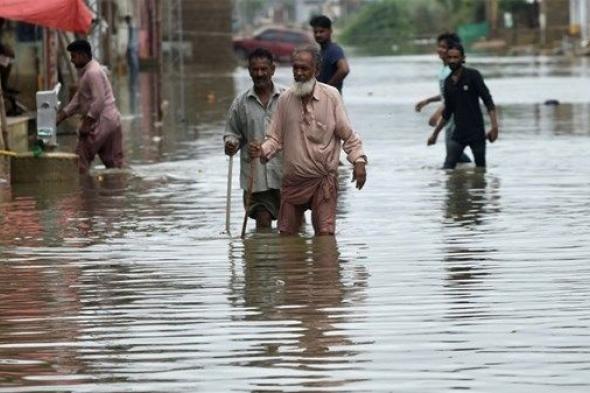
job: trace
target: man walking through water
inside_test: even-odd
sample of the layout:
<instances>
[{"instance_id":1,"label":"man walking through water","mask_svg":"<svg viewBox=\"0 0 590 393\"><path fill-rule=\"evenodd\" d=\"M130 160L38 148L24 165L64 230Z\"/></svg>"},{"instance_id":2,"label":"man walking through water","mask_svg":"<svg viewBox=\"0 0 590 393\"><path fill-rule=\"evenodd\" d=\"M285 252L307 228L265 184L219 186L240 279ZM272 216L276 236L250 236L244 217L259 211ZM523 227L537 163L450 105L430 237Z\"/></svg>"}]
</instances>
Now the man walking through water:
<instances>
[{"instance_id":1,"label":"man walking through water","mask_svg":"<svg viewBox=\"0 0 590 393\"><path fill-rule=\"evenodd\" d=\"M479 71L462 66L465 61L464 48L459 44L455 43L450 46L447 53L447 60L452 73L445 81L444 90L444 100L445 104L441 120L428 139L428 146L436 143L437 136L453 115L456 126L448 146L448 150L444 165L444 169L454 169L467 145L471 148L477 167L486 167L486 138L493 143L498 137L498 126L495 105ZM479 103L480 97L488 111L491 124L491 130L485 134L483 117Z\"/></svg>"},{"instance_id":2,"label":"man walking through water","mask_svg":"<svg viewBox=\"0 0 590 393\"><path fill-rule=\"evenodd\" d=\"M360 137L353 131L345 110L341 96L336 89L315 80L320 71L320 53L314 44L295 49L293 56L293 73L295 82L287 91L280 96L276 110L266 134L267 138L262 144L251 143L249 149L251 157L259 157L263 163L275 156L279 151L283 151L283 178L278 226L282 235L294 235L299 231L305 210L311 209L313 227L316 235L333 235L335 231L335 223L338 185L337 174L341 149L345 150L348 160L354 165L352 181L356 181L356 187L361 190L366 180L366 158Z\"/></svg>"},{"instance_id":3,"label":"man walking through water","mask_svg":"<svg viewBox=\"0 0 590 393\"><path fill-rule=\"evenodd\" d=\"M322 60L320 72L317 78L318 81L336 87L341 94L342 92L343 82L350 70L347 60L341 47L332 41L332 21L327 17L323 15L312 17L310 24L313 29L314 38L321 48L321 58Z\"/></svg>"},{"instance_id":4,"label":"man walking through water","mask_svg":"<svg viewBox=\"0 0 590 393\"><path fill-rule=\"evenodd\" d=\"M71 61L79 71L81 75L78 90L67 106L57 114L57 124L76 113L83 116L78 132L78 143L75 151L79 156L79 173L87 173L94 158L97 153L106 168L121 168L124 162L122 140L122 130L119 112L115 104L115 100L110 82L105 72L100 64L92 58L92 52L90 44L85 40L77 40L68 45L67 49L71 55Z\"/></svg>"},{"instance_id":5,"label":"man walking through water","mask_svg":"<svg viewBox=\"0 0 590 393\"><path fill-rule=\"evenodd\" d=\"M254 85L235 98L229 111L224 137L225 154L232 156L241 148L254 141L260 142L264 140L265 130L277 105L278 97L286 89L273 83L272 79L275 69L272 55L267 49L258 48L249 55L248 62L248 70ZM251 173L251 161L247 148L241 150L240 169L240 184L244 192L244 202L248 216L256 220L256 229L270 228L272 221L277 219L280 205L280 189L282 177L282 157L278 156L270 161L265 167L258 162L254 162L254 173ZM253 187L250 201L248 201L248 179L253 175Z\"/></svg>"},{"instance_id":6,"label":"man walking through water","mask_svg":"<svg viewBox=\"0 0 590 393\"><path fill-rule=\"evenodd\" d=\"M416 112L420 112L427 105L434 102L439 102L443 99L444 93L444 85L446 78L452 73L447 62L447 53L449 46L455 43L460 43L460 37L454 33L442 33L437 38L437 53L443 65L438 75L439 95L433 96L418 102L415 107ZM455 126L452 117L447 123L445 130L445 145L447 154L448 156L449 146ZM438 108L434 114L430 117L429 124L434 127L440 121L443 109L444 109L444 101L443 105ZM472 161L470 159L464 152L459 159L459 163L468 163Z\"/></svg>"}]
</instances>

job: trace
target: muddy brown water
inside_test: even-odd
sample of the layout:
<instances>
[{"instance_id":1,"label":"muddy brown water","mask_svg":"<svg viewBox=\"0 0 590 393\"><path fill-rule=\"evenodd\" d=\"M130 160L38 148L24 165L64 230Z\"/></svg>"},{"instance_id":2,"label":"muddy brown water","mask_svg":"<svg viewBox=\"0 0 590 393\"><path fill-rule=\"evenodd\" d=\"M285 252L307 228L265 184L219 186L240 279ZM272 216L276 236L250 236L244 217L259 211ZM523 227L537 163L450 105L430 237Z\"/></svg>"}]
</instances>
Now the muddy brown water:
<instances>
[{"instance_id":1,"label":"muddy brown water","mask_svg":"<svg viewBox=\"0 0 590 393\"><path fill-rule=\"evenodd\" d=\"M588 58L473 58L472 64L482 71L500 109L501 138L488 149L489 170L484 174L465 167L449 173L441 170L444 145L426 148L428 109L417 115L412 108L417 99L436 93L436 58L412 57L351 58L352 75L345 82L344 97L352 122L363 137L369 159L367 184L360 193L349 183L350 169L342 166L336 237L314 239L309 225L301 238L280 238L274 233L254 234L250 225L246 241L238 239L243 214L234 166L232 217L233 238L224 233L227 163L220 141L225 112L234 95L248 85L248 75L242 68L231 74L200 74L186 77L186 124L169 115L161 128L153 125L153 77L142 73L135 97L122 81L117 87L126 127L126 148L132 170L127 172L98 171L75 185L0 187L0 392L102 393L111 392L443 392L459 390L482 392L587 392L590 388L590 164L590 71ZM177 114L181 107L177 79L164 83L168 114ZM279 68L276 80L289 84L289 68ZM548 98L560 100L559 106L542 105Z\"/></svg>"}]
</instances>

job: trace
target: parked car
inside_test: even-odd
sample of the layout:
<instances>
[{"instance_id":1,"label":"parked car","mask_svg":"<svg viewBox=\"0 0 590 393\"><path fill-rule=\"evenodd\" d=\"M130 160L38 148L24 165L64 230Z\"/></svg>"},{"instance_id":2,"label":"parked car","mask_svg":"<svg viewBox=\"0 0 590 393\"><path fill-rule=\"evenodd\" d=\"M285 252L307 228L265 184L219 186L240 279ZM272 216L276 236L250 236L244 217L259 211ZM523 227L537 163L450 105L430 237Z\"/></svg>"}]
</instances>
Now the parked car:
<instances>
[{"instance_id":1,"label":"parked car","mask_svg":"<svg viewBox=\"0 0 590 393\"><path fill-rule=\"evenodd\" d=\"M267 27L250 37L237 37L233 39L233 46L234 52L240 59L245 60L252 51L257 48L264 48L270 51L278 62L286 62L290 61L290 57L294 49L301 44L314 42L312 36L307 32L300 30L277 27Z\"/></svg>"}]
</instances>

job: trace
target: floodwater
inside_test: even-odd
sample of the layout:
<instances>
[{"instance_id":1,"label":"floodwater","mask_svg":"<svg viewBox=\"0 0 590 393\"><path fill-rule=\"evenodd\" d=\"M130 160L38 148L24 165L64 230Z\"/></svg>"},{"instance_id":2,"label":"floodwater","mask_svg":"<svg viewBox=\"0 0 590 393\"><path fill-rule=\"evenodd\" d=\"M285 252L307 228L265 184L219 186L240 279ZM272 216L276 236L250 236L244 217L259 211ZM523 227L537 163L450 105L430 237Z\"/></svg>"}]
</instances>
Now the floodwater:
<instances>
[{"instance_id":1,"label":"floodwater","mask_svg":"<svg viewBox=\"0 0 590 393\"><path fill-rule=\"evenodd\" d=\"M500 110L501 138L488 149L489 171L480 174L468 167L445 173L441 168L445 146L426 147L428 116L434 106L417 115L412 109L416 100L436 93L437 60L430 56L353 58L343 94L351 119L364 140L369 159L368 182L360 193L349 183L350 169L343 165L336 237L314 239L309 225L301 238L280 238L274 233L253 234L251 222L246 240L238 239L243 215L235 163L231 217L233 238L224 233L227 167L220 140L226 110L234 95L248 85L248 73L240 68L233 74L189 74L183 96L175 77L164 83L168 121L154 125L153 76L141 74L137 88L141 96L129 95L124 82L117 85L126 127L126 146L132 171L123 173L98 171L78 185L0 187L0 392L102 393L107 392L445 392L464 389L479 392L586 392L590 390L590 174L590 59L524 57L467 59L484 74ZM279 68L276 79L289 84L289 68ZM548 99L560 100L560 106L542 105Z\"/></svg>"}]
</instances>

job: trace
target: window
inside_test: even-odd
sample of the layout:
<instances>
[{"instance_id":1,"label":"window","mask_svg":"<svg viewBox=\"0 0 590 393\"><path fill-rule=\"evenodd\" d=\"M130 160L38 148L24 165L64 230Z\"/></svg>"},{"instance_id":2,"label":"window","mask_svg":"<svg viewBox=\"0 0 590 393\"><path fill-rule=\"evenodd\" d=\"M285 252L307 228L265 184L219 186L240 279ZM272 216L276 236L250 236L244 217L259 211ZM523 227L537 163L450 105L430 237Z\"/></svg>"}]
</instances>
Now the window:
<instances>
[{"instance_id":1,"label":"window","mask_svg":"<svg viewBox=\"0 0 590 393\"><path fill-rule=\"evenodd\" d=\"M303 34L294 32L286 32L285 31L284 36L285 41L290 43L297 44L302 44L307 42L306 38Z\"/></svg>"},{"instance_id":2,"label":"window","mask_svg":"<svg viewBox=\"0 0 590 393\"><path fill-rule=\"evenodd\" d=\"M274 30L267 30L258 35L257 39L265 41L276 41L280 36L278 31Z\"/></svg>"}]
</instances>

